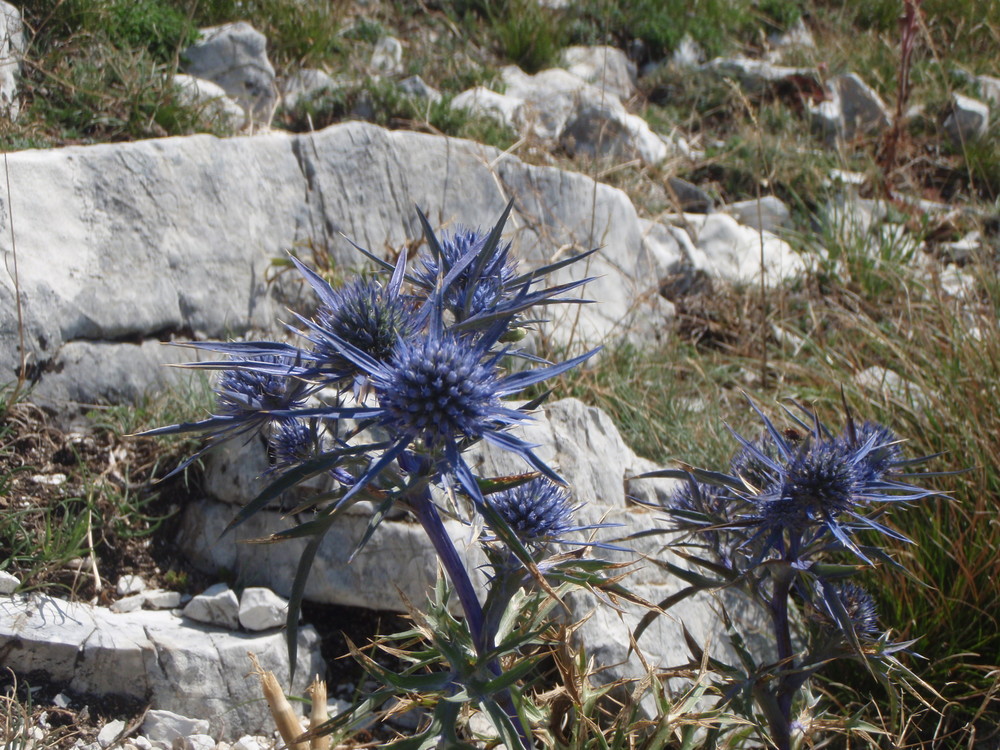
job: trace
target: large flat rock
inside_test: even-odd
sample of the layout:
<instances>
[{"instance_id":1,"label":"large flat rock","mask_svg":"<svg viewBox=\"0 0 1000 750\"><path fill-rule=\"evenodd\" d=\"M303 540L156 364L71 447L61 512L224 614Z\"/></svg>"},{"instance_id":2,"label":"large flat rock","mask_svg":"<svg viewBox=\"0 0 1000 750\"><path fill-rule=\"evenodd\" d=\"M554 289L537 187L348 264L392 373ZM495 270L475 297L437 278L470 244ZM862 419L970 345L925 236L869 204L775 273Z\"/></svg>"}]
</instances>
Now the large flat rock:
<instances>
[{"instance_id":1,"label":"large flat rock","mask_svg":"<svg viewBox=\"0 0 1000 750\"><path fill-rule=\"evenodd\" d=\"M37 380L34 397L49 404L129 399L144 388L161 388L169 377L155 362L178 353L152 354L144 343L187 338L225 338L255 330L278 336L287 307L305 308L311 300L289 273L275 282L273 261L293 250L310 262L312 250L328 253L333 264L348 272L362 263L344 235L381 255L421 238L415 207L421 207L436 227L491 226L512 196L516 207L506 228L520 256L530 266L599 246L599 255L557 274L553 283L584 275L597 276L585 293L599 304L560 309L540 334L554 342L578 347L660 327L667 309L657 297L653 268L633 205L622 192L578 174L527 165L516 158L472 142L404 131L389 131L364 123L349 123L301 136L279 133L222 139L202 135L119 144L19 152L9 155L10 196L0 196L0 254L12 270L11 220L16 244L26 353ZM19 336L12 274L0 274L0 383L13 379L19 364Z\"/></svg>"}]
</instances>

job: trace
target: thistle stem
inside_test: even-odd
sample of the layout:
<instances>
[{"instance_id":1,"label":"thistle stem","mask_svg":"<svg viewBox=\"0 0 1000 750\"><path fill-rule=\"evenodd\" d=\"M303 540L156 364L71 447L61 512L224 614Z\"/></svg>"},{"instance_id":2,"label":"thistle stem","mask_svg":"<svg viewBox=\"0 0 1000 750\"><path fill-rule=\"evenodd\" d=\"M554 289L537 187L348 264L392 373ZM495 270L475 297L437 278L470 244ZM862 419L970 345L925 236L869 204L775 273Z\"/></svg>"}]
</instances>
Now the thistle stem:
<instances>
[{"instance_id":1,"label":"thistle stem","mask_svg":"<svg viewBox=\"0 0 1000 750\"><path fill-rule=\"evenodd\" d=\"M788 683L794 667L788 610L788 600L794 577L794 570L789 566L775 576L773 596L770 605L771 614L776 640L778 662L781 664L775 697L779 716L768 716L773 741L779 750L791 750L791 713L794 688Z\"/></svg>"},{"instance_id":2,"label":"thistle stem","mask_svg":"<svg viewBox=\"0 0 1000 750\"><path fill-rule=\"evenodd\" d=\"M430 495L429 490L425 487L413 496L410 501L418 520L430 539L441 562L457 593L478 655L482 656L494 648L494 632L485 627L484 613L466 568L445 528ZM506 688L498 697L502 707L518 731L523 750L529 750L532 746L528 729L524 725L514 706L510 691ZM488 665L491 672L498 676L502 673L498 660L494 660Z\"/></svg>"},{"instance_id":3,"label":"thistle stem","mask_svg":"<svg viewBox=\"0 0 1000 750\"><path fill-rule=\"evenodd\" d=\"M483 611L465 566L449 536L427 488L423 488L417 497L410 498L412 506L419 522L431 541L439 558L457 593L477 651L480 655L491 649L485 633Z\"/></svg>"}]
</instances>

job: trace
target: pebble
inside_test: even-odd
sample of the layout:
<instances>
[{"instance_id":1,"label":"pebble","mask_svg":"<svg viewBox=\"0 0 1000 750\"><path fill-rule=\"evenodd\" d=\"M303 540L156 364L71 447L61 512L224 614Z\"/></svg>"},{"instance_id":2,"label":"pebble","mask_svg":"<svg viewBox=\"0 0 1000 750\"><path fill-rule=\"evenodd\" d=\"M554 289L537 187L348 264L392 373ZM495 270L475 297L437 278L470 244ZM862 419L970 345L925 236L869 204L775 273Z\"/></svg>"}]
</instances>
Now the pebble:
<instances>
[{"instance_id":1,"label":"pebble","mask_svg":"<svg viewBox=\"0 0 1000 750\"><path fill-rule=\"evenodd\" d=\"M20 586L21 582L17 577L5 571L0 571L0 594L7 595L11 594Z\"/></svg>"},{"instance_id":2,"label":"pebble","mask_svg":"<svg viewBox=\"0 0 1000 750\"><path fill-rule=\"evenodd\" d=\"M142 577L136 575L128 574L120 577L117 583L116 590L117 594L122 597L143 592L146 588L146 584Z\"/></svg>"},{"instance_id":3,"label":"pebble","mask_svg":"<svg viewBox=\"0 0 1000 750\"><path fill-rule=\"evenodd\" d=\"M125 722L121 720L113 720L104 725L97 735L97 742L101 749L106 748L113 743L116 738L121 734L125 727Z\"/></svg>"}]
</instances>

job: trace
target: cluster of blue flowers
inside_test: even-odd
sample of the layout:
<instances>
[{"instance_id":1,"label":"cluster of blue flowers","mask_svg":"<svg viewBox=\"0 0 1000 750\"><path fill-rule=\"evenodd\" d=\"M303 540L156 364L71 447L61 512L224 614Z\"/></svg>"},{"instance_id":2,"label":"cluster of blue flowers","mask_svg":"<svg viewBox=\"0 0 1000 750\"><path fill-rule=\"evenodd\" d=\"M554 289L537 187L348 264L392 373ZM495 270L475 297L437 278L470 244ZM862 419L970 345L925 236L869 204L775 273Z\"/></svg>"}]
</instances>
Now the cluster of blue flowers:
<instances>
[{"instance_id":1,"label":"cluster of blue flowers","mask_svg":"<svg viewBox=\"0 0 1000 750\"><path fill-rule=\"evenodd\" d=\"M488 233L461 228L439 239L421 213L427 248L408 269L406 251L391 265L358 248L379 265L379 273L336 287L293 257L293 263L319 299L314 316L295 315L297 342L203 342L190 345L224 357L190 366L218 370L216 412L202 421L159 428L147 434L199 431L207 437L201 453L230 438L263 437L271 459L267 487L238 513L234 527L295 486L323 474L333 487L298 506L314 514L276 539L310 535L295 581L289 615L291 652L301 593L320 539L345 509L362 500L373 501L371 520L357 548L364 546L393 505L411 512L428 536L464 612L461 630L442 608L439 644L447 666L441 678L387 677L400 690L414 683L437 691L442 702L426 733L453 731L459 696L479 703L508 747L532 748L530 724L517 704L514 681L501 670L501 658L532 642L539 629L496 643L519 591L532 581L598 588L617 585L617 578L600 578L601 563L558 548L608 546L583 539L581 533L596 527L573 525L574 506L562 479L511 428L526 423L541 399L514 406L510 398L583 362L595 352L554 364L519 349L532 309L552 304L585 302L567 295L589 279L543 288L538 285L548 274L590 254L583 254L522 275L501 236L511 205ZM697 470L653 472L685 479L669 506L685 560L709 573L697 576L668 562L663 565L693 584L669 600L672 604L703 588L742 588L769 614L778 659L753 668L725 697L746 693L767 719L770 741L782 750L792 747L792 700L808 678L828 660L846 655L900 668L893 654L907 647L880 634L874 599L850 578L862 564L893 561L874 541L879 535L909 541L883 522L885 505L914 502L933 493L914 487L897 438L885 426L848 420L843 432L835 435L804 409L788 413L796 427L782 432L751 402L764 427L756 440L733 433L740 446L726 473ZM443 523L433 488L444 489L440 496L464 498L486 527L479 539L488 561L488 590L482 601ZM518 455L530 471L515 477L478 477L462 454L481 440ZM792 649L790 601L800 602L822 630L803 653ZM445 642L468 635L466 650Z\"/></svg>"},{"instance_id":2,"label":"cluster of blue flowers","mask_svg":"<svg viewBox=\"0 0 1000 750\"><path fill-rule=\"evenodd\" d=\"M908 538L883 523L886 506L914 502L935 493L908 483L916 476L909 469L927 458L904 460L899 440L887 427L869 422L857 425L848 412L844 431L834 434L805 409L799 409L803 417L786 410L795 427L781 431L750 401L763 424L762 434L754 440L732 432L740 446L725 474L701 470L658 473L686 478L669 502L673 529L684 533L679 546L696 551L685 557L714 575L713 586L742 588L769 616L778 660L742 681L768 720L771 740L782 750L792 745L792 702L797 692L822 665L832 659L848 655L884 669L903 667L893 656L912 643L893 643L879 628L875 602L867 590L850 579L862 567L879 562L897 564L877 543L879 535L909 543ZM790 599L801 603L819 626L803 652L794 652L791 634Z\"/></svg>"},{"instance_id":3,"label":"cluster of blue flowers","mask_svg":"<svg viewBox=\"0 0 1000 750\"><path fill-rule=\"evenodd\" d=\"M226 359L196 363L192 367L219 370L217 412L203 421L159 428L147 434L197 431L207 436L203 451L231 438L262 435L272 458L271 485L238 514L237 525L287 489L318 474L331 477L335 487L315 502L316 518L306 529L318 538L340 512L360 499L379 501L363 545L393 503L411 511L427 533L461 603L476 652L484 661L466 673L466 692L478 668L484 685L500 676L494 640L505 606L528 572L538 575L537 565L551 545L582 529L572 525L573 506L558 474L537 457L531 445L509 431L528 420L538 401L512 407L509 398L546 379L564 373L594 353L553 364L515 348L528 324L527 311L548 304L585 302L565 295L590 279L539 289L545 275L587 255L583 254L522 275L501 234L511 205L488 233L462 228L439 239L421 213L428 248L408 272L405 250L393 266L376 259L383 272L336 288L293 257L292 261L318 297L319 307L312 317L296 315L301 345L272 342L199 342L191 346L225 355ZM486 613L444 525L430 488L440 486L467 498L490 530L481 540L490 554L503 547L490 583L505 594L487 598ZM532 471L524 477L492 480L487 492L462 455L480 439L520 456ZM530 747L529 734L507 694L498 698L517 735L506 738ZM506 365L517 358L528 365L512 372ZM292 606L289 621L298 613Z\"/></svg>"}]
</instances>

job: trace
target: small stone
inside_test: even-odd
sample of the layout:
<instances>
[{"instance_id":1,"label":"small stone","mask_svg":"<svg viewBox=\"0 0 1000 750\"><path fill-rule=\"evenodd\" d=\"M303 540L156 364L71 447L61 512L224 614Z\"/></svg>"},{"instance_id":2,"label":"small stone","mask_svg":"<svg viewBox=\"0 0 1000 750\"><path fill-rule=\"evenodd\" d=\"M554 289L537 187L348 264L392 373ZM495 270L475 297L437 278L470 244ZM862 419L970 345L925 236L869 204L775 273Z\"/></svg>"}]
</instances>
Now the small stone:
<instances>
[{"instance_id":1,"label":"small stone","mask_svg":"<svg viewBox=\"0 0 1000 750\"><path fill-rule=\"evenodd\" d=\"M131 596L127 596L112 603L110 607L111 611L118 614L134 612L142 608L146 598L146 593L138 593Z\"/></svg>"},{"instance_id":2,"label":"small stone","mask_svg":"<svg viewBox=\"0 0 1000 750\"><path fill-rule=\"evenodd\" d=\"M293 109L301 103L314 100L323 93L333 90L337 85L334 79L323 71L314 69L303 69L296 72L282 82L281 89L283 105L286 109Z\"/></svg>"},{"instance_id":3,"label":"small stone","mask_svg":"<svg viewBox=\"0 0 1000 750\"><path fill-rule=\"evenodd\" d=\"M206 734L195 734L184 738L186 750L214 750L216 746L215 739Z\"/></svg>"},{"instance_id":4,"label":"small stone","mask_svg":"<svg viewBox=\"0 0 1000 750\"><path fill-rule=\"evenodd\" d=\"M117 594L122 597L141 592L146 589L146 584L143 578L137 575L128 574L120 577L116 587Z\"/></svg>"},{"instance_id":5,"label":"small stone","mask_svg":"<svg viewBox=\"0 0 1000 750\"><path fill-rule=\"evenodd\" d=\"M727 205L724 210L734 216L740 224L756 229L777 233L791 223L791 214L785 203L775 196L764 196L757 200L750 200L737 202Z\"/></svg>"},{"instance_id":6,"label":"small stone","mask_svg":"<svg viewBox=\"0 0 1000 750\"><path fill-rule=\"evenodd\" d=\"M387 36L379 39L375 46L371 60L371 67L374 72L385 75L396 75L403 71L402 62L403 47L399 40L391 36Z\"/></svg>"},{"instance_id":7,"label":"small stone","mask_svg":"<svg viewBox=\"0 0 1000 750\"><path fill-rule=\"evenodd\" d=\"M700 46L689 33L686 33L673 52L671 59L674 65L680 68L693 68L698 66L703 63L706 58L704 50Z\"/></svg>"},{"instance_id":8,"label":"small stone","mask_svg":"<svg viewBox=\"0 0 1000 750\"><path fill-rule=\"evenodd\" d=\"M125 722L121 720L114 720L104 725L98 734L97 741L101 748L106 748L115 741L115 740L124 730L125 726Z\"/></svg>"},{"instance_id":9,"label":"small stone","mask_svg":"<svg viewBox=\"0 0 1000 750\"><path fill-rule=\"evenodd\" d=\"M975 80L979 87L981 96L996 106L1000 106L1000 78L986 75L978 75Z\"/></svg>"},{"instance_id":10,"label":"small stone","mask_svg":"<svg viewBox=\"0 0 1000 750\"><path fill-rule=\"evenodd\" d=\"M985 136L989 127L990 110L988 105L980 101L956 93L952 95L951 110L943 124L944 129L952 143L956 148L960 149L966 144L974 142Z\"/></svg>"},{"instance_id":11,"label":"small stone","mask_svg":"<svg viewBox=\"0 0 1000 750\"><path fill-rule=\"evenodd\" d=\"M184 616L196 621L235 630L239 624L239 602L235 593L224 582L210 587L201 594L193 598L183 610Z\"/></svg>"},{"instance_id":12,"label":"small stone","mask_svg":"<svg viewBox=\"0 0 1000 750\"><path fill-rule=\"evenodd\" d=\"M21 581L15 576L5 571L0 571L0 594L7 595L12 594L21 585Z\"/></svg>"},{"instance_id":13,"label":"small stone","mask_svg":"<svg viewBox=\"0 0 1000 750\"><path fill-rule=\"evenodd\" d=\"M288 606L288 602L267 588L259 587L251 587L244 590L239 607L239 622L246 629L252 631L259 631L281 626L285 624Z\"/></svg>"},{"instance_id":14,"label":"small stone","mask_svg":"<svg viewBox=\"0 0 1000 750\"><path fill-rule=\"evenodd\" d=\"M65 694L60 692L53 697L52 701L53 705L59 708L68 708L72 702L70 698Z\"/></svg>"},{"instance_id":15,"label":"small stone","mask_svg":"<svg viewBox=\"0 0 1000 750\"><path fill-rule=\"evenodd\" d=\"M192 719L170 711L151 709L146 713L141 730L144 736L153 741L172 743L176 738L199 734L203 735L209 733L209 721L201 719Z\"/></svg>"},{"instance_id":16,"label":"small stone","mask_svg":"<svg viewBox=\"0 0 1000 750\"><path fill-rule=\"evenodd\" d=\"M261 737L245 735L237 740L232 746L232 750L266 750L270 743L265 738Z\"/></svg>"},{"instance_id":17,"label":"small stone","mask_svg":"<svg viewBox=\"0 0 1000 750\"><path fill-rule=\"evenodd\" d=\"M36 483L51 486L59 486L63 484L67 481L67 475L62 473L57 473L48 475L38 474L34 475L30 478Z\"/></svg>"},{"instance_id":18,"label":"small stone","mask_svg":"<svg viewBox=\"0 0 1000 750\"><path fill-rule=\"evenodd\" d=\"M158 610L171 609L181 606L181 594L178 592L159 589L145 592L144 593L145 600L144 606L150 609Z\"/></svg>"},{"instance_id":19,"label":"small stone","mask_svg":"<svg viewBox=\"0 0 1000 750\"><path fill-rule=\"evenodd\" d=\"M134 737L132 741L135 746L139 750L153 750L154 746L150 740L144 736L140 735L141 736Z\"/></svg>"},{"instance_id":20,"label":"small stone","mask_svg":"<svg viewBox=\"0 0 1000 750\"><path fill-rule=\"evenodd\" d=\"M440 101L442 97L441 93L429 85L418 75L414 75L407 78L399 83L399 88L408 95L414 98L427 100L431 102L436 102Z\"/></svg>"}]
</instances>

